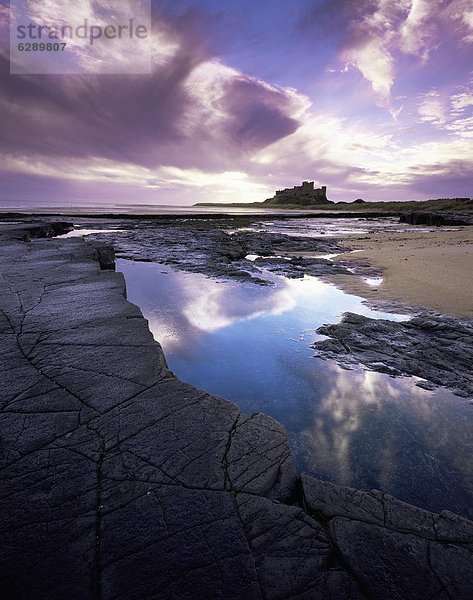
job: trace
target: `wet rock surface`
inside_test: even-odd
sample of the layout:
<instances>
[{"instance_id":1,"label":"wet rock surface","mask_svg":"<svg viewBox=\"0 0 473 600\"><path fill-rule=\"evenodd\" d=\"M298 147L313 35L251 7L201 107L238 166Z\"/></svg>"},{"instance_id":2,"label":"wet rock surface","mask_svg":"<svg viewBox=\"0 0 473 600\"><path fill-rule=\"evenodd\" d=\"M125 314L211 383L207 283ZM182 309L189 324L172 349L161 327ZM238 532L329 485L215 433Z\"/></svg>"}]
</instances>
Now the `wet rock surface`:
<instances>
[{"instance_id":1,"label":"wet rock surface","mask_svg":"<svg viewBox=\"0 0 473 600\"><path fill-rule=\"evenodd\" d=\"M339 263L335 263L327 259L321 258L313 258L298 256L288 258L270 257L266 258L260 257L254 260L254 264L258 267L275 274L290 278L302 278L306 275L325 277L336 274L352 274L346 267Z\"/></svg>"},{"instance_id":2,"label":"wet rock surface","mask_svg":"<svg viewBox=\"0 0 473 600\"><path fill-rule=\"evenodd\" d=\"M182 599L316 599L472 597L471 522L453 515L443 518L405 505L389 523L371 508L372 518L359 518L360 502L341 487L335 498L317 490L322 483L304 477L301 492L285 430L276 420L259 413L243 416L236 405L182 383L169 371L160 345L154 341L139 308L126 301L123 275L101 268L96 248L80 239L21 240L13 236L0 239L0 337L2 345L0 536L2 540L0 594L7 599ZM419 533L430 522L439 535L433 540ZM387 547L396 549L389 558Z\"/></svg>"},{"instance_id":3,"label":"wet rock surface","mask_svg":"<svg viewBox=\"0 0 473 600\"><path fill-rule=\"evenodd\" d=\"M306 274L321 275L351 272L344 266L338 265L329 260L297 256L298 253L312 253L329 254L347 251L347 246L336 239L324 239L237 229L255 224L253 220L229 219L216 222L202 220L161 222L157 224L148 222L125 222L118 224L124 231L112 232L105 235L95 234L90 238L95 242L99 241L111 244L116 248L117 257L141 261L159 262L186 271L202 273L212 277L230 279L267 285L272 283L263 271L293 277L302 277ZM272 258L269 260L257 260L253 262L245 259L249 255Z\"/></svg>"},{"instance_id":4,"label":"wet rock surface","mask_svg":"<svg viewBox=\"0 0 473 600\"><path fill-rule=\"evenodd\" d=\"M313 344L318 356L335 360L344 365L362 363L373 370L394 375L412 375L428 380L419 382L417 385L431 389L437 386L445 386L451 388L456 395L473 398L473 324L471 320L427 313L423 313L405 322L398 322L373 319L347 312L340 323L324 326L318 329L317 333L330 337Z\"/></svg>"}]
</instances>

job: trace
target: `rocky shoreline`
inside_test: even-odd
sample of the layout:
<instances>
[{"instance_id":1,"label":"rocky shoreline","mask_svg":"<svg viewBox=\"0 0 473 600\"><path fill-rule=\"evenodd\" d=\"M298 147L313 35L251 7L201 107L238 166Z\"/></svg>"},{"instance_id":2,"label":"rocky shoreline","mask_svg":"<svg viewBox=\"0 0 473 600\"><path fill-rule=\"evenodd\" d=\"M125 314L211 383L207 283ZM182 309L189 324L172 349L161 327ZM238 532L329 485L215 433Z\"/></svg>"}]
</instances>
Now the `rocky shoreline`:
<instances>
[{"instance_id":1,"label":"rocky shoreline","mask_svg":"<svg viewBox=\"0 0 473 600\"><path fill-rule=\"evenodd\" d=\"M446 511L436 516L378 492L359 492L297 474L284 428L264 414L241 415L236 405L182 383L169 371L160 345L153 340L140 309L126 301L123 276L99 266L104 250L78 239L33 239L38 231L4 227L0 235L2 374L2 489L1 496L2 566L1 591L4 598L91 599L128 598L249 599L468 598L473 594L473 523ZM110 252L101 265L110 266Z\"/></svg>"},{"instance_id":2,"label":"rocky shoreline","mask_svg":"<svg viewBox=\"0 0 473 600\"><path fill-rule=\"evenodd\" d=\"M346 240L336 237L316 238L253 230L260 222L253 217L227 217L217 223L213 220L199 219L181 220L167 219L157 223L152 220L132 221L124 220L114 224L114 228L103 235L99 232L89 237L96 244L109 244L114 247L118 258L144 262L157 262L185 271L202 273L211 277L251 282L260 285L273 285L272 277L265 277L263 271L268 274L283 275L290 278L302 278L306 275L325 277L337 275L376 277L381 273L365 261L333 261L324 256L349 252L350 248ZM107 221L84 220L84 226L107 226ZM246 256L253 256L252 260L247 260Z\"/></svg>"},{"instance_id":3,"label":"rocky shoreline","mask_svg":"<svg viewBox=\"0 0 473 600\"><path fill-rule=\"evenodd\" d=\"M316 331L330 339L318 341L312 347L317 350L317 355L329 359L334 359L342 365L364 364L371 370L386 373L394 376L406 374L423 378L416 384L426 389L433 389L438 386L449 387L456 395L468 398L473 398L473 373L471 369L471 361L473 354L473 323L469 320L437 315L424 312L405 322L397 322L370 318L347 312L340 323L321 327Z\"/></svg>"},{"instance_id":4,"label":"rocky shoreline","mask_svg":"<svg viewBox=\"0 0 473 600\"><path fill-rule=\"evenodd\" d=\"M105 238L116 248L117 254L120 258L142 261L159 262L185 271L202 273L211 277L247 281L262 285L272 285L271 281L263 277L259 266L263 266L267 271L291 277L302 277L306 274L350 273L346 267L327 260L300 256L305 252L318 252L322 254L340 253L348 250L348 246L335 239L325 239L315 240L309 237L295 237L284 234L269 234L257 231L235 230L235 222L231 218L227 223L218 227L212 222L194 220L188 223L170 221L157 227L150 223L143 223L135 227L126 227L124 231L107 233ZM256 263L245 259L249 255L256 257ZM94 241L106 239L98 235L93 237ZM288 260L284 258L289 252L292 256Z\"/></svg>"}]
</instances>

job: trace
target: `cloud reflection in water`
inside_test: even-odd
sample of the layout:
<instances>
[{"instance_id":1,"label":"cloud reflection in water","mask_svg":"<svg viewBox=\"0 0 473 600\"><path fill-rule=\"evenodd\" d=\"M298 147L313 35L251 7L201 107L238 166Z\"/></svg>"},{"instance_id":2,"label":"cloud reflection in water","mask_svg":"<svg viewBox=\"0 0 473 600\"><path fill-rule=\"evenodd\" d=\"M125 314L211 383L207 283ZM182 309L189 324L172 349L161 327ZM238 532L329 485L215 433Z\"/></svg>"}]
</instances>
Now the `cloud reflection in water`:
<instances>
[{"instance_id":1,"label":"cloud reflection in water","mask_svg":"<svg viewBox=\"0 0 473 600\"><path fill-rule=\"evenodd\" d=\"M471 406L444 390L432 392L415 387L413 378L394 378L357 368L349 371L315 357L310 345L316 337L315 329L322 324L337 322L345 310L378 318L406 318L372 311L362 301L314 278L295 280L276 277L274 286L261 286L247 283L213 280L201 274L177 272L167 266L118 260L118 269L125 273L129 299L140 306L156 339L162 344L170 367L180 378L212 393L236 401L244 412L262 411L272 415L286 426L301 470L343 484L366 489L378 488L418 505L434 510L448 509L468 515L473 505L473 459L458 449L473 446L473 434L468 424L471 417Z\"/></svg>"},{"instance_id":2,"label":"cloud reflection in water","mask_svg":"<svg viewBox=\"0 0 473 600\"><path fill-rule=\"evenodd\" d=\"M413 378L392 378L380 373L367 371L361 368L347 371L327 360L325 367L331 385L315 406L311 420L301 433L301 450L303 465L308 471L341 484L368 489L382 489L407 501L439 511L447 507L446 498L451 497L464 513L472 515L471 509L473 497L473 459L469 453L461 452L461 448L470 448L473 442L473 433L468 425L472 407L445 390L430 392L413 385Z\"/></svg>"}]
</instances>

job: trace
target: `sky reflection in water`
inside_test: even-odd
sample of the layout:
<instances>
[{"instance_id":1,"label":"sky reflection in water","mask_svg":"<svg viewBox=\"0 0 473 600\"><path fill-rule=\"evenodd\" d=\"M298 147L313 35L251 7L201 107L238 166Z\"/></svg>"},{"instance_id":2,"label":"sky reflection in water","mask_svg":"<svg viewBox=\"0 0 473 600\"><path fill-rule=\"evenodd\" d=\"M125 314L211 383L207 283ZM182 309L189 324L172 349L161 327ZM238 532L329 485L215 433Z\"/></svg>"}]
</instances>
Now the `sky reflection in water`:
<instances>
[{"instance_id":1,"label":"sky reflection in water","mask_svg":"<svg viewBox=\"0 0 473 600\"><path fill-rule=\"evenodd\" d=\"M446 508L473 517L473 461L471 454L473 435L469 422L473 407L444 389L432 392L415 387L413 378L393 378L359 368L348 371L315 357L310 345L318 337L315 331L320 324L337 322L345 310L378 318L406 318L369 310L358 298L311 277L300 281L276 277L277 286L265 287L244 283L215 281L201 274L179 272L158 264L117 260L117 268L125 274L129 299L140 306L156 339L162 344L170 367L183 381L236 402L244 412L263 411L286 425L301 470L338 483L364 489L378 488L417 505L436 511Z\"/></svg>"}]
</instances>

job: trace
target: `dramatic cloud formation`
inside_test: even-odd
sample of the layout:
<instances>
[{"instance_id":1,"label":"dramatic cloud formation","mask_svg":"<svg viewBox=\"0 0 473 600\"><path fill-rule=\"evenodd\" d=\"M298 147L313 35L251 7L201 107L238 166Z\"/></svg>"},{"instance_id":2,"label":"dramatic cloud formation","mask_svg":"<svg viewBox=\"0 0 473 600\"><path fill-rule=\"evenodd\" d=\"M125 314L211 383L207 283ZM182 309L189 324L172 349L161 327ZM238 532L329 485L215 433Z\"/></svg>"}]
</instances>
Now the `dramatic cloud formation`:
<instances>
[{"instance_id":1,"label":"dramatic cloud formation","mask_svg":"<svg viewBox=\"0 0 473 600\"><path fill-rule=\"evenodd\" d=\"M265 199L277 189L311 177L328 186L331 199L404 199L471 194L473 103L469 59L473 37L473 10L467 0L355 0L278 2L263 0L258 8L246 0L228 12L217 0L183 1L178 7L163 0L152 3L151 74L103 74L103 64L138 65L141 56L109 49L100 55L79 56L97 66L94 73L67 75L10 75L8 47L8 9L0 6L0 109L3 121L0 133L1 205L86 203L109 202L190 204L199 201L252 201ZM87 0L77 0L75 6L84 5L92 19L97 5ZM120 0L115 9L125 14L129 0ZM32 2L34 10L44 10L44 3ZM253 57L247 53L250 47L259 48ZM51 13L48 18L57 20L61 13Z\"/></svg>"},{"instance_id":2,"label":"dramatic cloud formation","mask_svg":"<svg viewBox=\"0 0 473 600\"><path fill-rule=\"evenodd\" d=\"M442 44L459 48L464 44L471 42L471 19L470 15L471 3L466 0L379 0L375 1L365 0L358 3L358 9L355 16L348 18L347 37L341 57L348 63L357 68L370 83L382 106L389 106L390 95L399 67L404 61L403 55L410 55L418 60L420 64L426 64L434 51L438 49ZM352 2L346 2L348 6L352 7Z\"/></svg>"}]
</instances>

